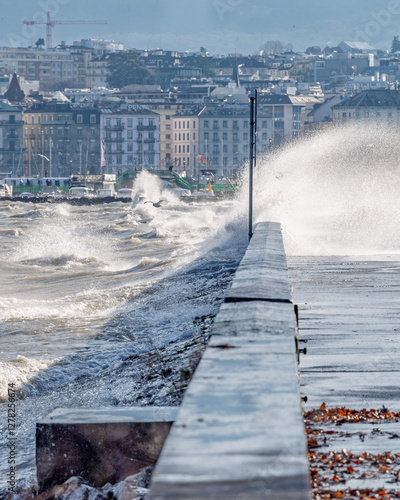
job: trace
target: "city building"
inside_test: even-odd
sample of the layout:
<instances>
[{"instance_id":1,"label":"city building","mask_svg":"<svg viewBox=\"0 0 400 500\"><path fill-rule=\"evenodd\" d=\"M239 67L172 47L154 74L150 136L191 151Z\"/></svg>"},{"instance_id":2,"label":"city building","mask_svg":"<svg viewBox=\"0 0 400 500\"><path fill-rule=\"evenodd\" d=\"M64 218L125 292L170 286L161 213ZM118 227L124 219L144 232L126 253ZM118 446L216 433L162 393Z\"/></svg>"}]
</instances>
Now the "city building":
<instances>
[{"instance_id":1,"label":"city building","mask_svg":"<svg viewBox=\"0 0 400 500\"><path fill-rule=\"evenodd\" d=\"M303 126L306 118L305 113L306 107L305 98L302 96L276 95L260 92L258 101L260 109L270 114L272 121L271 139L274 146L287 142L298 137L302 134ZM314 98L314 104L318 101Z\"/></svg>"},{"instance_id":2,"label":"city building","mask_svg":"<svg viewBox=\"0 0 400 500\"><path fill-rule=\"evenodd\" d=\"M400 96L397 91L385 90L366 90L355 95L343 101L332 108L333 115L332 117L334 122L347 122L353 120L367 120L380 121L391 124L400 125Z\"/></svg>"},{"instance_id":3,"label":"city building","mask_svg":"<svg viewBox=\"0 0 400 500\"><path fill-rule=\"evenodd\" d=\"M85 173L100 174L100 110L94 105L90 103L81 103L73 104L63 99L40 103L35 105L24 113L23 140L24 147L23 166L23 173L27 176L37 175L42 176L68 176L72 174Z\"/></svg>"},{"instance_id":4,"label":"city building","mask_svg":"<svg viewBox=\"0 0 400 500\"><path fill-rule=\"evenodd\" d=\"M0 101L0 170L2 173L7 172L16 175L21 172L22 158L23 153L22 144L22 131L23 127L22 116L22 112L19 108Z\"/></svg>"},{"instance_id":5,"label":"city building","mask_svg":"<svg viewBox=\"0 0 400 500\"><path fill-rule=\"evenodd\" d=\"M127 170L142 168L160 168L160 139L159 128L160 116L156 113L137 104L123 104L118 109L108 108L101 109L100 132L101 139L105 146L103 172L122 173Z\"/></svg>"},{"instance_id":6,"label":"city building","mask_svg":"<svg viewBox=\"0 0 400 500\"><path fill-rule=\"evenodd\" d=\"M40 88L46 88L58 82L65 81L72 81L74 76L74 60L71 54L68 50L58 49L48 49L48 50L29 47L27 48L20 48L0 47L0 74L11 74L15 73L30 81L40 81Z\"/></svg>"},{"instance_id":7,"label":"city building","mask_svg":"<svg viewBox=\"0 0 400 500\"><path fill-rule=\"evenodd\" d=\"M185 171L195 178L203 170L211 173L216 177L226 177L231 178L238 174L239 170L249 159L250 138L249 133L249 104L210 103L205 106L178 112L173 118L173 150L172 163L177 171ZM272 115L268 112L260 110L258 114L258 124L257 147L259 155L268 152L272 143L273 133L273 126Z\"/></svg>"}]
</instances>

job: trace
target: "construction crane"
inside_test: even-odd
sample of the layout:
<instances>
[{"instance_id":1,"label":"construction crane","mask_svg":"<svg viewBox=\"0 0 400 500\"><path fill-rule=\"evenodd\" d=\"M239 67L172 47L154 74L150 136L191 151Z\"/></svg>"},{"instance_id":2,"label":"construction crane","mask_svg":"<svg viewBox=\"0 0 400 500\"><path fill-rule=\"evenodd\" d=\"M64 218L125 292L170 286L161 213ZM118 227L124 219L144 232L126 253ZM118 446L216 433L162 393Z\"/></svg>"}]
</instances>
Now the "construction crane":
<instances>
[{"instance_id":1,"label":"construction crane","mask_svg":"<svg viewBox=\"0 0 400 500\"><path fill-rule=\"evenodd\" d=\"M46 25L46 45L47 49L52 49L52 28L57 24L107 24L107 20L101 21L95 21L73 20L51 20L50 16L50 12L48 10L47 15L47 22L43 22L24 20L23 23L27 25Z\"/></svg>"}]
</instances>

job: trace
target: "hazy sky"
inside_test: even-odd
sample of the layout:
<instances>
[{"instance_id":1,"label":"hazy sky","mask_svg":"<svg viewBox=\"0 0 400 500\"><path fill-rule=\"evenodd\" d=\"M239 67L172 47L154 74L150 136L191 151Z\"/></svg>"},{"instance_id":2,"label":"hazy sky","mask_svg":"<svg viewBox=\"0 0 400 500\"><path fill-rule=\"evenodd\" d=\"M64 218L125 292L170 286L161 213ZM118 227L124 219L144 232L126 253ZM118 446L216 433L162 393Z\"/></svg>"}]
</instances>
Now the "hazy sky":
<instances>
[{"instance_id":1,"label":"hazy sky","mask_svg":"<svg viewBox=\"0 0 400 500\"><path fill-rule=\"evenodd\" d=\"M45 38L45 26L25 26L22 21L26 19L44 21L48 10L54 20L107 20L108 25L56 25L53 29L53 46L63 40L68 43L85 37L113 39L135 48L161 48L183 50L198 50L201 45L212 53L227 53L236 50L245 54L255 54L265 41L278 39L293 44L295 50L304 50L311 45L319 45L323 47L328 43L335 45L344 40L363 40L379 48L389 48L394 35L400 34L400 0L180 0L1 0L0 29L0 45L25 46L33 44L40 37Z\"/></svg>"}]
</instances>

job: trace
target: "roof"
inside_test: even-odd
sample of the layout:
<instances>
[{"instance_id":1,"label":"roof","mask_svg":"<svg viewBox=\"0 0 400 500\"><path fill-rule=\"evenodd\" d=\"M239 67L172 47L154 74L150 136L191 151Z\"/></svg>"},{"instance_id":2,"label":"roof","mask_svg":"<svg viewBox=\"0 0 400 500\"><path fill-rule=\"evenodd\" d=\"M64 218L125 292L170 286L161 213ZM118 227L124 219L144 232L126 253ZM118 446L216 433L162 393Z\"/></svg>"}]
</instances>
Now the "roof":
<instances>
[{"instance_id":1,"label":"roof","mask_svg":"<svg viewBox=\"0 0 400 500\"><path fill-rule=\"evenodd\" d=\"M21 89L17 75L14 73L13 75L9 86L8 89L3 96L5 98L12 102L20 102L24 100L25 94Z\"/></svg>"},{"instance_id":2,"label":"roof","mask_svg":"<svg viewBox=\"0 0 400 500\"><path fill-rule=\"evenodd\" d=\"M22 111L18 108L9 104L4 102L5 101L0 101L0 112L18 112Z\"/></svg>"},{"instance_id":3,"label":"roof","mask_svg":"<svg viewBox=\"0 0 400 500\"><path fill-rule=\"evenodd\" d=\"M399 92L395 91L387 90L367 90L359 93L337 105L332 108L347 107L400 107L400 96Z\"/></svg>"},{"instance_id":4,"label":"roof","mask_svg":"<svg viewBox=\"0 0 400 500\"><path fill-rule=\"evenodd\" d=\"M365 42L355 41L344 41L339 44L339 47L347 46L349 48L355 50L368 51L372 51L376 50L376 49L372 47L372 46Z\"/></svg>"}]
</instances>

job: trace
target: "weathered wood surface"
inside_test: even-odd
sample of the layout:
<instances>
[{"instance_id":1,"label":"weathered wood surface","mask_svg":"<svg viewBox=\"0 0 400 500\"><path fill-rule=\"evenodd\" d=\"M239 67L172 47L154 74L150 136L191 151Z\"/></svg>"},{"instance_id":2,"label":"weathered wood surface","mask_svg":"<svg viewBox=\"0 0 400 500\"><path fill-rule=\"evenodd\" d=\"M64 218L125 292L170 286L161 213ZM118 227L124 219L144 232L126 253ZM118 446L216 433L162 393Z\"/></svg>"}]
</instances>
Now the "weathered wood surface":
<instances>
[{"instance_id":1,"label":"weathered wood surface","mask_svg":"<svg viewBox=\"0 0 400 500\"><path fill-rule=\"evenodd\" d=\"M257 226L247 252L236 274L228 297L240 300L223 304L214 323L211 340L190 384L153 475L149 499L154 500L247 499L305 500L310 498L306 444L300 406L295 345L296 326L280 229L277 224L263 224Z\"/></svg>"}]
</instances>

